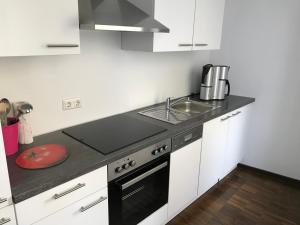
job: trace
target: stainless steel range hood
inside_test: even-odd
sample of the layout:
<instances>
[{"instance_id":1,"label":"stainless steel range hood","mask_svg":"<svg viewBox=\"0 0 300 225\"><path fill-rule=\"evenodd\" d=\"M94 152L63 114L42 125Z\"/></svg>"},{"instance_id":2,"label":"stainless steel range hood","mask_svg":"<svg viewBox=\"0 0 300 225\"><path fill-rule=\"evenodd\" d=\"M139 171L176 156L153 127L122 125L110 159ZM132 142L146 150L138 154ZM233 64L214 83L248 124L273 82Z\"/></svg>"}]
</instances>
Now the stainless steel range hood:
<instances>
[{"instance_id":1,"label":"stainless steel range hood","mask_svg":"<svg viewBox=\"0 0 300 225\"><path fill-rule=\"evenodd\" d=\"M123 31L140 32L157 32L168 33L169 29L154 19L154 17L151 13L147 13L143 10L141 6L138 7L128 0L79 0L79 11L80 29L99 30ZM154 5L154 1L148 0L146 6L147 10L148 10L155 5L150 6L149 3Z\"/></svg>"}]
</instances>

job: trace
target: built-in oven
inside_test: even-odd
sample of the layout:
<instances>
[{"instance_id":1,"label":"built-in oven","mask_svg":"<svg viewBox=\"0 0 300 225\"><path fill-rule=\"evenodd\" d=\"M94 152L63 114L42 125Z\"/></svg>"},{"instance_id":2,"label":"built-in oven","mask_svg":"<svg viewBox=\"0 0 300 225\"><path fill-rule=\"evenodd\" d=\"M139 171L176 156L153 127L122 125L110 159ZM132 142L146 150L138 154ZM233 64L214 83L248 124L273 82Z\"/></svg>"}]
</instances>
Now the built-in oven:
<instances>
[{"instance_id":1,"label":"built-in oven","mask_svg":"<svg viewBox=\"0 0 300 225\"><path fill-rule=\"evenodd\" d=\"M109 182L108 188L109 202L109 215L110 225L135 225L142 221L157 210L167 204L168 200L169 178L170 151L171 145L171 140L166 140L146 148L136 153L115 162L108 166Z\"/></svg>"}]
</instances>

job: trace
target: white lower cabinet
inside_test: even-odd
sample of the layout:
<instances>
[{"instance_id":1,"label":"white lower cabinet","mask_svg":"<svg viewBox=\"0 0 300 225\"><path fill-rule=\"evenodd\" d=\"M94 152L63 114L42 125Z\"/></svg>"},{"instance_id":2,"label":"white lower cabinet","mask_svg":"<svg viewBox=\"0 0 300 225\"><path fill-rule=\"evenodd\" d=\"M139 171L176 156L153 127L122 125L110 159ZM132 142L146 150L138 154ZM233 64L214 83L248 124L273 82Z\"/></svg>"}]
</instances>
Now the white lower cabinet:
<instances>
[{"instance_id":1,"label":"white lower cabinet","mask_svg":"<svg viewBox=\"0 0 300 225\"><path fill-rule=\"evenodd\" d=\"M9 177L7 167L6 157L5 152L2 135L2 129L0 129L0 209L9 205L12 203L11 191Z\"/></svg>"},{"instance_id":2,"label":"white lower cabinet","mask_svg":"<svg viewBox=\"0 0 300 225\"><path fill-rule=\"evenodd\" d=\"M202 140L200 139L178 150L171 154L170 165L169 195L168 208L168 220L170 220L183 210L186 207L194 201L197 197L198 186L199 170L201 147Z\"/></svg>"},{"instance_id":3,"label":"white lower cabinet","mask_svg":"<svg viewBox=\"0 0 300 225\"><path fill-rule=\"evenodd\" d=\"M5 207L1 209L0 210L0 225L14 225L18 224L16 222L15 213L13 205Z\"/></svg>"},{"instance_id":4,"label":"white lower cabinet","mask_svg":"<svg viewBox=\"0 0 300 225\"><path fill-rule=\"evenodd\" d=\"M227 114L212 120L204 124L203 131L203 140L201 158L199 179L198 196L202 195L218 182L221 177L223 173L224 156L226 151L228 128L228 124L229 114Z\"/></svg>"},{"instance_id":5,"label":"white lower cabinet","mask_svg":"<svg viewBox=\"0 0 300 225\"><path fill-rule=\"evenodd\" d=\"M237 164L241 162L243 155L243 143L245 136L248 119L249 109L250 111L250 106L246 106L242 108L241 108L230 113L231 118L228 121L228 131L227 144L226 153L224 158L223 173L223 177L224 177L230 173L230 172L236 168Z\"/></svg>"},{"instance_id":6,"label":"white lower cabinet","mask_svg":"<svg viewBox=\"0 0 300 225\"><path fill-rule=\"evenodd\" d=\"M251 106L246 106L210 121L204 124L203 135L203 139L200 170L198 194L199 197L206 192L220 180L230 173L237 165L241 161L243 153L243 138L245 137L246 125L246 121L248 120L249 108Z\"/></svg>"},{"instance_id":7,"label":"white lower cabinet","mask_svg":"<svg viewBox=\"0 0 300 225\"><path fill-rule=\"evenodd\" d=\"M108 218L108 205L107 192L107 188L104 189L93 194L61 210L56 213L45 218L33 224L36 225L53 225L57 224L62 225L109 225Z\"/></svg>"},{"instance_id":8,"label":"white lower cabinet","mask_svg":"<svg viewBox=\"0 0 300 225\"><path fill-rule=\"evenodd\" d=\"M30 225L36 223L43 220L49 216L60 212L59 216L63 214L63 210L70 206L74 206L77 202L82 200L81 204L83 206L98 199L94 197L90 199L88 196L101 190L106 190L107 186L107 167L105 166L103 167L74 179L51 189L17 204L15 206L18 223L20 225ZM71 214L77 216L76 218L81 218L82 214L78 215L75 212ZM103 197L107 197L106 191L102 193ZM60 221L57 221L58 224L64 224ZM51 224L49 223L45 223L46 225Z\"/></svg>"}]
</instances>

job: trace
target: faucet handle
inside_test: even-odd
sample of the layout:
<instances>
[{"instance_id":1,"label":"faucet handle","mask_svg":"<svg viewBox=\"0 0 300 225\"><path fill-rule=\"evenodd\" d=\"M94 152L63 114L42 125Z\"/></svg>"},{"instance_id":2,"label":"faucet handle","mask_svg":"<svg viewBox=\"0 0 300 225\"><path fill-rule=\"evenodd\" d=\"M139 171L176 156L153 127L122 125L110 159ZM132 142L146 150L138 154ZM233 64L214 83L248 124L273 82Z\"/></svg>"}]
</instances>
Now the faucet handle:
<instances>
[{"instance_id":1,"label":"faucet handle","mask_svg":"<svg viewBox=\"0 0 300 225\"><path fill-rule=\"evenodd\" d=\"M166 100L166 109L169 110L170 110L171 104L171 97L168 97Z\"/></svg>"}]
</instances>

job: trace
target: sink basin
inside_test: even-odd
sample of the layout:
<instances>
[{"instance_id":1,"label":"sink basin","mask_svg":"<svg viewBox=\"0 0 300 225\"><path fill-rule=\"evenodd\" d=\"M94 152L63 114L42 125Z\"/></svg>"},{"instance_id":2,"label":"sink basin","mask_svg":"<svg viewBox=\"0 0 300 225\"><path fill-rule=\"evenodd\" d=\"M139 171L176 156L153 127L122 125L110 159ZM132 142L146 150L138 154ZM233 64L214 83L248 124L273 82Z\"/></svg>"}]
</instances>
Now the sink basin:
<instances>
[{"instance_id":1,"label":"sink basin","mask_svg":"<svg viewBox=\"0 0 300 225\"><path fill-rule=\"evenodd\" d=\"M210 104L212 103L201 102L190 100L181 100L172 104L171 105L170 110L167 109L165 104L144 110L144 111L139 112L139 114L159 120L173 124L178 124L184 121L191 119L200 115L206 113L219 107L221 106Z\"/></svg>"},{"instance_id":2,"label":"sink basin","mask_svg":"<svg viewBox=\"0 0 300 225\"><path fill-rule=\"evenodd\" d=\"M205 103L198 102L194 101L182 101L184 102L180 102L176 103L170 107L173 109L181 112L193 114L198 114L207 112L213 109L214 107Z\"/></svg>"}]
</instances>

